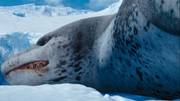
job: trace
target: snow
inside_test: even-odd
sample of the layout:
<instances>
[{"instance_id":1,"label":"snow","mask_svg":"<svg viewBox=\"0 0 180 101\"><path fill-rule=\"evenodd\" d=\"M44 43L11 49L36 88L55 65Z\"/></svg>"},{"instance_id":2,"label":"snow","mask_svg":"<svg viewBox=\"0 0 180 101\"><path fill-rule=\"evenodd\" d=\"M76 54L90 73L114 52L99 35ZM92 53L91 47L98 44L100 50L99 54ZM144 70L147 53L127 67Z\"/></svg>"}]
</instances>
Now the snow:
<instances>
[{"instance_id":1,"label":"snow","mask_svg":"<svg viewBox=\"0 0 180 101\"><path fill-rule=\"evenodd\" d=\"M142 100L143 99L148 99L152 101L156 101L157 100L153 98L143 97L143 96L119 94L102 94L96 90L92 88L84 86L85 85L75 84L60 84L56 85L50 85L32 86L0 86L0 101L133 101L137 99L137 98ZM123 96L125 97L120 97Z\"/></svg>"},{"instance_id":2,"label":"snow","mask_svg":"<svg viewBox=\"0 0 180 101\"><path fill-rule=\"evenodd\" d=\"M79 13L83 11L79 10L81 11L76 11L76 13L72 15L68 15L64 14L63 16L50 16L50 17L45 15L41 12L37 11L30 11L36 13L34 14L28 12L30 12L29 9L25 9L25 10L23 9L27 6L27 8L31 5L24 5L23 7L19 6L21 7L0 7L0 22L3 22L1 23L0 24L0 35L1 35L14 32L27 32L40 33L43 35L60 27L69 23L82 19L91 17L100 16L104 15L113 14L117 12L119 7L122 2L121 0L120 2L112 4L107 8L104 10L97 12L85 13L87 14L81 13ZM11 16L14 15L13 12L17 12L14 14L19 14L20 16L24 14L24 17L15 16ZM63 9L62 7L60 11L65 12L70 12L67 10L61 10ZM21 12L18 13L16 10L17 9ZM31 7L36 7L37 6L33 6ZM23 10L25 12L22 12ZM44 7L43 5L42 7ZM21 10L22 8L22 11ZM14 11L11 11L12 10ZM11 14L12 12L12 15Z\"/></svg>"},{"instance_id":3,"label":"snow","mask_svg":"<svg viewBox=\"0 0 180 101\"><path fill-rule=\"evenodd\" d=\"M32 87L28 86L19 86L1 87L0 89L4 92L0 92L1 97L0 98L1 101L14 101L15 98L16 100L17 101L113 101L108 97L103 97L100 93L95 90L91 88L86 87L82 85L74 84L75 85L69 84L63 84L59 85L53 85L55 86L49 85L45 85ZM10 95L12 96L9 96Z\"/></svg>"},{"instance_id":4,"label":"snow","mask_svg":"<svg viewBox=\"0 0 180 101\"><path fill-rule=\"evenodd\" d=\"M17 16L16 13L20 14L24 14L28 17L38 17L47 16L51 17L58 16L65 16L72 15L87 14L91 13L94 11L82 10L78 10L68 7L53 7L46 5L41 6L37 6L33 4L28 4L24 5L14 6L0 7L1 14L0 12L0 17L15 17Z\"/></svg>"}]
</instances>

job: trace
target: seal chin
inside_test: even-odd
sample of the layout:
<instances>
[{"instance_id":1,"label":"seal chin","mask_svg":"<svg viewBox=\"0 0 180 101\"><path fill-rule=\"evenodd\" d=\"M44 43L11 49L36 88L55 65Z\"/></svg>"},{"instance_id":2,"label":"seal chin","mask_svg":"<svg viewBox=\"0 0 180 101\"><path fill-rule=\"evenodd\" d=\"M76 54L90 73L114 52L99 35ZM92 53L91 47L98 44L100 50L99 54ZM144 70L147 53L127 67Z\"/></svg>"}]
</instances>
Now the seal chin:
<instances>
[{"instance_id":1,"label":"seal chin","mask_svg":"<svg viewBox=\"0 0 180 101\"><path fill-rule=\"evenodd\" d=\"M33 61L35 62L30 62L17 67L16 67L13 69L5 73L5 77L6 76L13 72L21 70L36 70L41 71L42 69L42 68L46 67L49 63L49 61Z\"/></svg>"}]
</instances>

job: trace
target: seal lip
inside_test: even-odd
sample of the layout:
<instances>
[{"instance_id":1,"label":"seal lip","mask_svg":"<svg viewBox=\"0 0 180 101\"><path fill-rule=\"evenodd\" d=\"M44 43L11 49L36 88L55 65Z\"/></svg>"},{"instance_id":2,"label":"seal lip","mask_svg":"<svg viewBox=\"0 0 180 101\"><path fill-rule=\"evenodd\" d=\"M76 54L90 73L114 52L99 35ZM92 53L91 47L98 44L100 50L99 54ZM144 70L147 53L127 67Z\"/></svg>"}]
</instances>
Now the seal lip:
<instances>
[{"instance_id":1,"label":"seal lip","mask_svg":"<svg viewBox=\"0 0 180 101\"><path fill-rule=\"evenodd\" d=\"M50 62L46 60L46 61L41 60L39 61L35 61L27 63L26 63L15 68L10 70L9 71L5 73L5 76L9 75L10 73L18 70L25 70L23 69L29 70L33 70L42 68L48 65L49 63Z\"/></svg>"}]
</instances>

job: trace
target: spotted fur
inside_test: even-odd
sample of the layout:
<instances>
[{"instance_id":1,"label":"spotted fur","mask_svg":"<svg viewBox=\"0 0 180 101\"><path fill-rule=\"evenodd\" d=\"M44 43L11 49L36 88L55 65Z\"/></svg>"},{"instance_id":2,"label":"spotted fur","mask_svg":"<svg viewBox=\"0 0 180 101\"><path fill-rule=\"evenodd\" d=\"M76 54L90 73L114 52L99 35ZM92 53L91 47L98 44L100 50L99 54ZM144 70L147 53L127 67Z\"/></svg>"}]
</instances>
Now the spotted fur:
<instances>
[{"instance_id":1,"label":"spotted fur","mask_svg":"<svg viewBox=\"0 0 180 101\"><path fill-rule=\"evenodd\" d=\"M40 71L26 70L21 70L13 72L6 76L7 83L14 85L21 84L32 85L49 84L72 83L77 83L92 87L102 92L117 92L141 95L164 99L175 99L180 98L180 90L179 83L180 75L179 68L179 24L178 26L179 17L176 12L179 7L179 0L174 0L170 5L168 0L124 0L117 14L106 16L84 19L67 25L47 34L38 40L37 44L7 59L3 64L1 68L3 73L4 74L13 68L31 61L48 60L49 64ZM166 4L169 7L164 8Z\"/></svg>"}]
</instances>

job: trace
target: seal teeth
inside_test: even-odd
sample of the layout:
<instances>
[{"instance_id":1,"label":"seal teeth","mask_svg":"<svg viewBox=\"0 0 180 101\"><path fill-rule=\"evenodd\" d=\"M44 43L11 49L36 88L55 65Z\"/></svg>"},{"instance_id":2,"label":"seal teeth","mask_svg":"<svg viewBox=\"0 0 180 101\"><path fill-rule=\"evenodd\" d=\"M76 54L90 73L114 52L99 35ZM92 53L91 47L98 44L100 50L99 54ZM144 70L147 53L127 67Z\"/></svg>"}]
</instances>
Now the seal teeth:
<instances>
[{"instance_id":1,"label":"seal teeth","mask_svg":"<svg viewBox=\"0 0 180 101\"><path fill-rule=\"evenodd\" d=\"M39 68L40 67L40 63L39 62L36 66L36 68Z\"/></svg>"},{"instance_id":2,"label":"seal teeth","mask_svg":"<svg viewBox=\"0 0 180 101\"><path fill-rule=\"evenodd\" d=\"M11 70L4 75L7 75L12 72L15 71L25 69L38 69L39 71L39 69L44 67L48 65L50 63L47 61L40 61L36 62L32 62L24 65L16 68L12 70Z\"/></svg>"},{"instance_id":3,"label":"seal teeth","mask_svg":"<svg viewBox=\"0 0 180 101\"><path fill-rule=\"evenodd\" d=\"M31 65L30 68L31 70L33 67L33 65Z\"/></svg>"},{"instance_id":4,"label":"seal teeth","mask_svg":"<svg viewBox=\"0 0 180 101\"><path fill-rule=\"evenodd\" d=\"M45 63L47 62L42 62L43 65L47 64Z\"/></svg>"}]
</instances>

